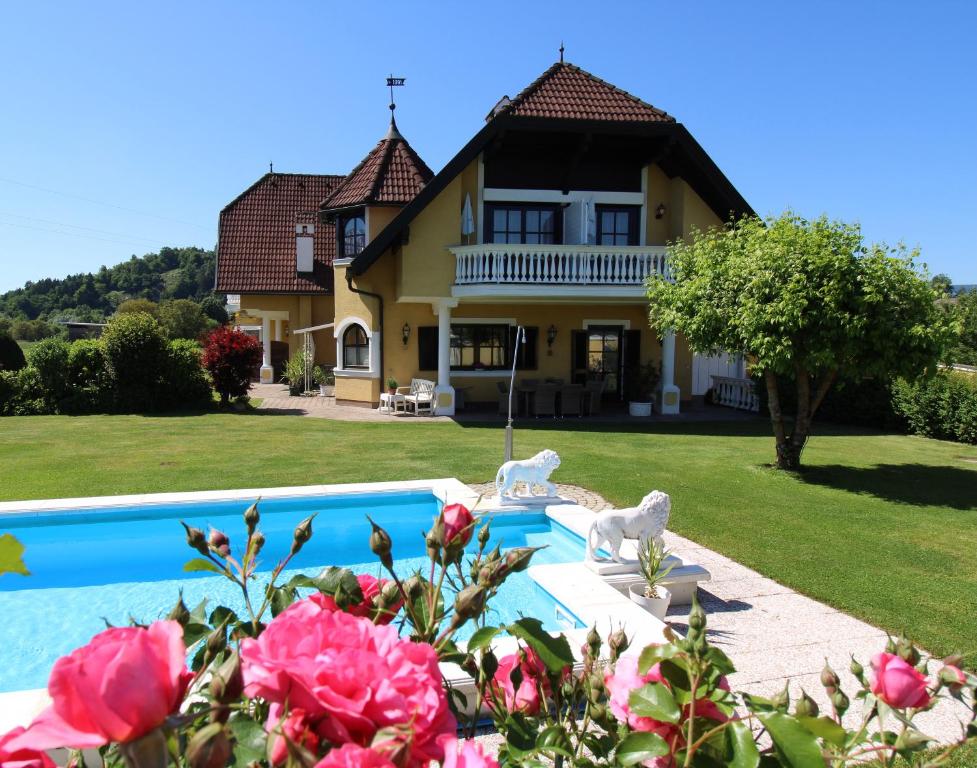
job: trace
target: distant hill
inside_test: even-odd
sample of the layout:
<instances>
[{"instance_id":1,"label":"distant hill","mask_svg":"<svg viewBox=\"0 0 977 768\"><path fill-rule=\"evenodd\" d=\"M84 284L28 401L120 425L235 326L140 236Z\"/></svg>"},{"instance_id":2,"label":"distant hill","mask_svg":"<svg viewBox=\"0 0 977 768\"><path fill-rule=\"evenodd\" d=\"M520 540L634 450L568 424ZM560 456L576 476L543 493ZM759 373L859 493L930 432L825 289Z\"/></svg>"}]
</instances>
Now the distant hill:
<instances>
[{"instance_id":1,"label":"distant hill","mask_svg":"<svg viewBox=\"0 0 977 768\"><path fill-rule=\"evenodd\" d=\"M158 252L135 257L112 267L102 266L97 273L81 273L60 279L50 278L27 282L23 287L0 294L0 317L33 320L99 322L112 313L121 302L131 298L143 298L158 302L165 299L189 298L199 301L213 292L215 265L215 251L192 247L184 248L165 247Z\"/></svg>"},{"instance_id":2,"label":"distant hill","mask_svg":"<svg viewBox=\"0 0 977 768\"><path fill-rule=\"evenodd\" d=\"M963 285L954 285L952 291L953 289L953 295L958 295L962 293L968 292L977 291L977 284L967 284Z\"/></svg>"}]
</instances>

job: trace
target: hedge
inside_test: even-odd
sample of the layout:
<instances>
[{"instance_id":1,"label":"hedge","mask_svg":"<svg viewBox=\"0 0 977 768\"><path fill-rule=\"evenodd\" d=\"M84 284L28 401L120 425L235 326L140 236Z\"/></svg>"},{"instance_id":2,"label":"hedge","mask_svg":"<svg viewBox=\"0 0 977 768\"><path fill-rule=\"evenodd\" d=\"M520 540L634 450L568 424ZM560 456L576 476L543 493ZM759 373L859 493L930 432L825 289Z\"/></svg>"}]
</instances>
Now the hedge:
<instances>
[{"instance_id":1,"label":"hedge","mask_svg":"<svg viewBox=\"0 0 977 768\"><path fill-rule=\"evenodd\" d=\"M919 435L973 444L977 444L977 376L961 372L945 371L933 377L910 382L900 379L893 383L893 405L904 421L909 432Z\"/></svg>"}]
</instances>

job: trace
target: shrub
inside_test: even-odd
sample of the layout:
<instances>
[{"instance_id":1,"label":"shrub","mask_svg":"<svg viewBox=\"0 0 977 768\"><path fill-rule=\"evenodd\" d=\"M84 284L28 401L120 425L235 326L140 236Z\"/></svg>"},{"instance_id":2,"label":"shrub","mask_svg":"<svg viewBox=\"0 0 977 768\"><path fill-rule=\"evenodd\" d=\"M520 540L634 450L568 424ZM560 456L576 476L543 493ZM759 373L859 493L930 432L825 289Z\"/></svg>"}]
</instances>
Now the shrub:
<instances>
[{"instance_id":1,"label":"shrub","mask_svg":"<svg viewBox=\"0 0 977 768\"><path fill-rule=\"evenodd\" d=\"M220 396L222 404L227 404L230 399L245 395L250 385L250 379L254 370L262 361L262 349L260 343L254 338L241 331L221 327L212 332L208 337L203 356L203 365L210 374L213 387Z\"/></svg>"},{"instance_id":2,"label":"shrub","mask_svg":"<svg viewBox=\"0 0 977 768\"><path fill-rule=\"evenodd\" d=\"M196 409L206 407L211 403L211 389L201 362L201 348L196 342L186 339L177 339L169 342L166 365L163 374L163 391L159 407L166 409Z\"/></svg>"},{"instance_id":3,"label":"shrub","mask_svg":"<svg viewBox=\"0 0 977 768\"><path fill-rule=\"evenodd\" d=\"M104 349L108 369L113 380L117 397L116 406L124 412L156 411L163 381L163 375L168 362L168 343L160 326L151 315L142 312L118 314L110 320L101 339Z\"/></svg>"},{"instance_id":4,"label":"shrub","mask_svg":"<svg viewBox=\"0 0 977 768\"><path fill-rule=\"evenodd\" d=\"M149 314L155 318L159 318L159 305L151 300L142 298L124 300L117 308L115 313L116 315L140 313Z\"/></svg>"},{"instance_id":5,"label":"shrub","mask_svg":"<svg viewBox=\"0 0 977 768\"><path fill-rule=\"evenodd\" d=\"M70 390L63 403L63 412L72 414L108 412L112 410L114 399L113 381L109 371L103 345L98 339L80 339L71 343L68 354L68 378Z\"/></svg>"},{"instance_id":6,"label":"shrub","mask_svg":"<svg viewBox=\"0 0 977 768\"><path fill-rule=\"evenodd\" d=\"M33 320L19 320L14 322L11 327L11 335L16 339L26 341L38 341L45 338L49 338L58 335L60 331L58 327L40 319Z\"/></svg>"},{"instance_id":7,"label":"shrub","mask_svg":"<svg viewBox=\"0 0 977 768\"><path fill-rule=\"evenodd\" d=\"M893 404L895 409L904 419L908 430L914 434L941 439L977 444L977 376L952 371L943 372L929 379L922 379L910 382L900 379L893 384Z\"/></svg>"},{"instance_id":8,"label":"shrub","mask_svg":"<svg viewBox=\"0 0 977 768\"><path fill-rule=\"evenodd\" d=\"M203 298L200 304L202 310L207 316L221 325L227 324L229 317L225 305L225 301L217 295L212 294Z\"/></svg>"},{"instance_id":9,"label":"shrub","mask_svg":"<svg viewBox=\"0 0 977 768\"><path fill-rule=\"evenodd\" d=\"M205 315L200 305L190 299L177 299L162 302L159 307L159 318L162 326L170 339L197 339L215 323Z\"/></svg>"},{"instance_id":10,"label":"shrub","mask_svg":"<svg viewBox=\"0 0 977 768\"><path fill-rule=\"evenodd\" d=\"M18 343L9 335L4 333L0 333L0 371L18 371L26 365L26 360L23 351Z\"/></svg>"},{"instance_id":11,"label":"shrub","mask_svg":"<svg viewBox=\"0 0 977 768\"><path fill-rule=\"evenodd\" d=\"M40 396L45 405L45 411L49 413L61 412L63 402L68 395L70 388L68 373L69 344L60 338L48 338L36 343L29 351L29 364L36 372L40 386Z\"/></svg>"},{"instance_id":12,"label":"shrub","mask_svg":"<svg viewBox=\"0 0 977 768\"><path fill-rule=\"evenodd\" d=\"M0 370L0 416L12 415L14 402L19 392L16 372L9 370Z\"/></svg>"},{"instance_id":13,"label":"shrub","mask_svg":"<svg viewBox=\"0 0 977 768\"><path fill-rule=\"evenodd\" d=\"M42 389L37 371L29 365L17 371L0 371L0 415L37 415L49 412L42 396Z\"/></svg>"}]
</instances>

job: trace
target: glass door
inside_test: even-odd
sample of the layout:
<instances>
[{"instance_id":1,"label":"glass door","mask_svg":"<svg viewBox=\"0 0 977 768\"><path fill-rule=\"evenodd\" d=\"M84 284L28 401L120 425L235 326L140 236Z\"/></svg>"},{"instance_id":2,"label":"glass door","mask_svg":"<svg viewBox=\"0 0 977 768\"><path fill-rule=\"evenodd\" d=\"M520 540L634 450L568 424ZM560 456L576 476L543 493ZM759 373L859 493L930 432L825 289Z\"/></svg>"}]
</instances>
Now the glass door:
<instances>
[{"instance_id":1,"label":"glass door","mask_svg":"<svg viewBox=\"0 0 977 768\"><path fill-rule=\"evenodd\" d=\"M620 399L621 393L620 373L621 369L621 339L623 327L619 326L590 326L587 330L587 353L588 377L599 380L604 382L603 394L606 399Z\"/></svg>"}]
</instances>

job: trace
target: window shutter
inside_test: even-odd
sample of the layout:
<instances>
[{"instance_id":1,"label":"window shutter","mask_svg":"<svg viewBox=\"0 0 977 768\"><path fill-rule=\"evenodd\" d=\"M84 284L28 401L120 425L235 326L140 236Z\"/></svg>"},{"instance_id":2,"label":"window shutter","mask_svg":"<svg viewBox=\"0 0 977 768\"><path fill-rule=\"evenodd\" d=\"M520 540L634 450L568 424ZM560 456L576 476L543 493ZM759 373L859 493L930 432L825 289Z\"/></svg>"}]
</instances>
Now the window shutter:
<instances>
[{"instance_id":1,"label":"window shutter","mask_svg":"<svg viewBox=\"0 0 977 768\"><path fill-rule=\"evenodd\" d=\"M417 329L418 337L418 367L419 371L436 371L438 367L438 326L422 326Z\"/></svg>"},{"instance_id":2,"label":"window shutter","mask_svg":"<svg viewBox=\"0 0 977 768\"><path fill-rule=\"evenodd\" d=\"M517 364L517 370L536 370L538 367L538 343L539 331L538 327L525 327L525 343L521 345L518 351ZM514 327L510 334L510 339L514 342L515 334Z\"/></svg>"},{"instance_id":3,"label":"window shutter","mask_svg":"<svg viewBox=\"0 0 977 768\"><path fill-rule=\"evenodd\" d=\"M584 330L571 330L572 360L572 380L577 383L584 383L587 377L588 361L587 348L588 332Z\"/></svg>"}]
</instances>

